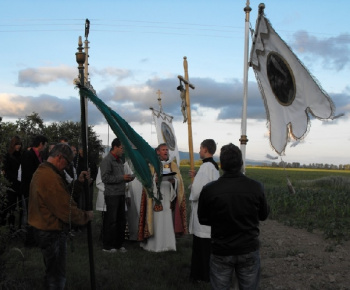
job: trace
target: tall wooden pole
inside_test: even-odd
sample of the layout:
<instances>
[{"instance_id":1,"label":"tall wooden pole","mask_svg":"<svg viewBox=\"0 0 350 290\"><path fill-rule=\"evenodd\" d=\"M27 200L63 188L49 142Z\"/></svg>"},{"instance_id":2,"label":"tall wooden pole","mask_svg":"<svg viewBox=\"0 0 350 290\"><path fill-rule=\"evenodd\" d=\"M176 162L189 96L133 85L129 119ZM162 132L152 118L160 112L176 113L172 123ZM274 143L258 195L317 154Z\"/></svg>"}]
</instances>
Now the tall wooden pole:
<instances>
[{"instance_id":1,"label":"tall wooden pole","mask_svg":"<svg viewBox=\"0 0 350 290\"><path fill-rule=\"evenodd\" d=\"M87 129L86 106L86 99L80 94L81 116L81 134L84 164L82 170L88 170L88 165L87 142ZM88 244L89 252L90 271L91 289L96 289L95 274L94 266L93 249L92 236L91 221L89 221L87 225ZM84 64L86 60L86 55L83 51L82 40L79 36L78 48L78 52L76 54L76 60L78 64L80 85L83 88L85 83L84 74ZM87 207L86 210L92 210L92 202L89 201L91 196L89 192L90 188L89 185L89 181L85 179L84 184L84 191L87 203Z\"/></svg>"},{"instance_id":2,"label":"tall wooden pole","mask_svg":"<svg viewBox=\"0 0 350 290\"><path fill-rule=\"evenodd\" d=\"M189 82L188 69L188 65L187 58L185 55L183 59L184 73L184 78L180 76L178 76L179 79L185 83L185 87L186 105L187 120L188 126L188 140L189 146L190 164L190 168L193 172L194 168L193 147L192 129L191 116L191 108L190 101L189 88L195 89L194 88L196 87ZM191 179L192 183L193 181L193 176Z\"/></svg>"},{"instance_id":3,"label":"tall wooden pole","mask_svg":"<svg viewBox=\"0 0 350 290\"><path fill-rule=\"evenodd\" d=\"M249 5L249 0L247 0L246 5L244 9L245 15L246 13L245 20L245 35L244 58L244 72L243 83L244 87L243 96L242 117L241 126L241 138L239 139L240 143L240 147L242 154L243 163L242 170L244 174L245 172L245 167L246 145L248 141L246 133L247 123L247 104L248 82L248 61L249 39L249 21L250 11L252 10Z\"/></svg>"}]
</instances>

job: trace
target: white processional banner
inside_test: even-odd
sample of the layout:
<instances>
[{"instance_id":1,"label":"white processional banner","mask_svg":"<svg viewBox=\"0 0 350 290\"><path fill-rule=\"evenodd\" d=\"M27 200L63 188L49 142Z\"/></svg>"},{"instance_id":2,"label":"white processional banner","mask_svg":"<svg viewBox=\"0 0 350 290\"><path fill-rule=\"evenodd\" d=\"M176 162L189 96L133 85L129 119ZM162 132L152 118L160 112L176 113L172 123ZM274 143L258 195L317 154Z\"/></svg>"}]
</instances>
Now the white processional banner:
<instances>
[{"instance_id":1,"label":"white processional banner","mask_svg":"<svg viewBox=\"0 0 350 290\"><path fill-rule=\"evenodd\" d=\"M254 70L261 94L263 98L266 112L270 136L270 142L274 150L281 155L284 151L290 136L297 140L304 138L308 131L310 122L309 117L309 113L319 119L334 119L334 105L331 99L283 40L279 36L272 27L268 19L262 13L257 20L255 32L255 38L252 47L250 58L250 63Z\"/></svg>"},{"instance_id":2,"label":"white processional banner","mask_svg":"<svg viewBox=\"0 0 350 290\"><path fill-rule=\"evenodd\" d=\"M153 117L155 124L157 133L158 143L158 144L165 143L166 143L169 150L169 156L170 160L175 159L176 159L177 165L180 166L180 158L178 149L177 145L177 141L172 122L173 118L173 117L168 115L164 113L151 108Z\"/></svg>"}]
</instances>

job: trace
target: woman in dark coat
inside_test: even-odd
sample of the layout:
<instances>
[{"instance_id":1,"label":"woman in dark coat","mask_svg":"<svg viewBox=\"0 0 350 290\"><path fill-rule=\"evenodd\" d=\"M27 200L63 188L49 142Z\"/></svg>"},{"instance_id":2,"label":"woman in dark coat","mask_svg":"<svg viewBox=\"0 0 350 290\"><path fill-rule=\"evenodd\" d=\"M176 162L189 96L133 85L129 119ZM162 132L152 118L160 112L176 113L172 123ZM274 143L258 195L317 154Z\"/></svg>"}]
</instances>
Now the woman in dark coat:
<instances>
[{"instance_id":1,"label":"woman in dark coat","mask_svg":"<svg viewBox=\"0 0 350 290\"><path fill-rule=\"evenodd\" d=\"M3 170L5 178L9 181L10 184L6 193L6 199L3 205L3 212L1 218L3 226L6 222L6 218L10 228L14 229L15 223L15 212L17 205L20 201L21 196L20 191L20 182L18 179L18 172L21 162L21 156L22 142L18 136L14 136L10 141L10 145L8 151L5 156L4 161Z\"/></svg>"}]
</instances>

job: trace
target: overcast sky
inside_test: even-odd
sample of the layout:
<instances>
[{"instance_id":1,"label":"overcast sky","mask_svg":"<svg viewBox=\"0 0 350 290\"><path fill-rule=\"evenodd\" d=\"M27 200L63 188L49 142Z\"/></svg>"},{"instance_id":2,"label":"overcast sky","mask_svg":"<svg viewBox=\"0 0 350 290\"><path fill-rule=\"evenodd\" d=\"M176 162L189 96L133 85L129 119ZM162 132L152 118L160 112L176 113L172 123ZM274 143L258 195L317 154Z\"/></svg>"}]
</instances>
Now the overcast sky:
<instances>
[{"instance_id":1,"label":"overcast sky","mask_svg":"<svg viewBox=\"0 0 350 290\"><path fill-rule=\"evenodd\" d=\"M90 80L99 97L134 127L150 145L156 146L157 140L149 107L158 108L157 89L161 91L163 110L174 116L174 125L180 151L188 151L187 124L182 122L180 95L176 88L179 84L177 75L184 75L183 57L187 55L189 78L196 88L190 91L194 150L198 153L200 141L207 138L215 138L219 148L230 142L240 145L243 86L245 0L143 1L139 0L121 1L10 1L0 0L0 35L1 39L0 68L0 114L7 122L37 112L46 122L72 120L80 121L80 109L78 91L74 88L73 81L78 72L75 59L78 43L78 36L84 36L85 18L90 20L89 48ZM316 1L306 0L284 1L265 1L265 14L277 32L291 48L331 97L336 107L336 114L345 113L344 117L326 123L312 118L310 130L303 142L288 144L283 159L287 162L349 164L350 92L349 80L350 60L350 40L348 20L350 1ZM253 71L249 68L248 100L247 159L262 160L277 156L270 146L266 124L266 113ZM107 141L108 127L103 117L93 104L89 103L89 124L94 125L105 145ZM250 23L254 29L260 1L251 1Z\"/></svg>"}]
</instances>

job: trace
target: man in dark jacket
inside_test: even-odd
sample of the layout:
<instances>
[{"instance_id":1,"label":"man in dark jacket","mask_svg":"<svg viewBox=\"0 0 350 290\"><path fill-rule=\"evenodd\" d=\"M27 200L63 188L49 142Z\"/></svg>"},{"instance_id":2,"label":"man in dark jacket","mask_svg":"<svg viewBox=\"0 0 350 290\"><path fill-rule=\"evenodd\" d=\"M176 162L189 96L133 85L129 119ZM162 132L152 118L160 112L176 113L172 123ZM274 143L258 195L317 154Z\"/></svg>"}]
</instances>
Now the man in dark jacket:
<instances>
[{"instance_id":1,"label":"man in dark jacket","mask_svg":"<svg viewBox=\"0 0 350 290\"><path fill-rule=\"evenodd\" d=\"M103 252L115 253L118 250L123 253L127 251L123 246L125 235L126 218L125 211L125 184L133 180L134 176L125 173L124 168L124 163L121 158L124 152L123 146L118 138L115 138L112 142L110 151L102 161L100 166L102 183L103 181L105 188L104 194L106 206L106 210L104 218L103 239Z\"/></svg>"},{"instance_id":2,"label":"man in dark jacket","mask_svg":"<svg viewBox=\"0 0 350 290\"><path fill-rule=\"evenodd\" d=\"M210 278L212 289L230 289L233 274L235 271L237 277L240 289L257 289L260 277L259 230L259 220L265 220L269 214L269 210L262 185L258 182L247 177L241 173L241 168L243 163L241 151L238 147L230 143L221 148L220 157L221 168L225 172L219 179L206 185L203 189L200 195L198 209L198 217L201 224L211 226L212 251L210 259Z\"/></svg>"}]
</instances>

